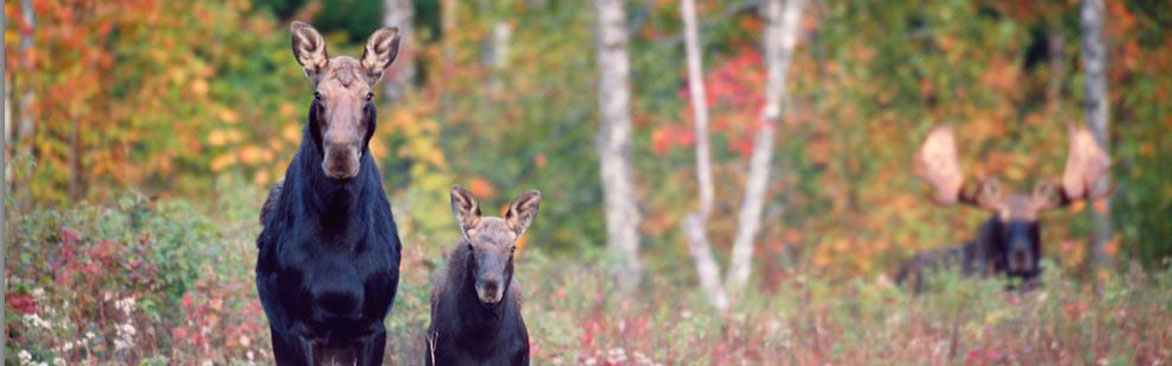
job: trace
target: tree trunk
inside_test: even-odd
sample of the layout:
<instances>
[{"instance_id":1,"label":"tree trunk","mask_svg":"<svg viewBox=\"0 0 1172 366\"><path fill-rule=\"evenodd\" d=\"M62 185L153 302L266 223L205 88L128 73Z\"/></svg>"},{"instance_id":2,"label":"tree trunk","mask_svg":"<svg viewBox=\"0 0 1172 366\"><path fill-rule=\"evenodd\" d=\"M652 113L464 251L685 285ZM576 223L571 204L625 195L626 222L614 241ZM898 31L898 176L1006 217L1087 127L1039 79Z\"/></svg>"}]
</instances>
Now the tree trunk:
<instances>
[{"instance_id":1,"label":"tree trunk","mask_svg":"<svg viewBox=\"0 0 1172 366\"><path fill-rule=\"evenodd\" d=\"M82 154L82 148L80 138L80 128L79 117L75 114L71 120L71 130L69 140L70 148L70 152L68 160L69 167L71 173L68 187L70 199L76 202L82 197L82 188L83 176L81 160Z\"/></svg>"},{"instance_id":2,"label":"tree trunk","mask_svg":"<svg viewBox=\"0 0 1172 366\"><path fill-rule=\"evenodd\" d=\"M1056 26L1048 32L1048 53L1050 72L1050 79L1046 91L1047 103L1050 108L1055 108L1060 104L1062 93L1062 88L1065 80L1067 63L1065 55L1066 43L1065 37L1061 31Z\"/></svg>"},{"instance_id":3,"label":"tree trunk","mask_svg":"<svg viewBox=\"0 0 1172 366\"><path fill-rule=\"evenodd\" d=\"M384 83L385 98L389 101L397 100L407 93L414 85L416 74L416 64L415 60L416 48L413 42L415 37L413 23L414 17L412 0L384 0L384 26L397 26L400 30L401 44L400 51L395 61L395 66L390 70Z\"/></svg>"},{"instance_id":4,"label":"tree trunk","mask_svg":"<svg viewBox=\"0 0 1172 366\"><path fill-rule=\"evenodd\" d=\"M1084 107L1088 126L1105 151L1109 151L1109 114L1107 70L1107 48L1102 36L1104 4L1102 0L1084 0L1081 5L1081 19L1082 51L1085 79ZM1101 271L1111 267L1111 258L1106 254L1105 247L1112 239L1112 225L1110 215L1110 199L1104 199L1103 206L1106 210L1090 209L1093 226L1093 237L1086 267L1098 288ZM1102 178L1095 189L1103 189L1109 185L1110 175Z\"/></svg>"},{"instance_id":5,"label":"tree trunk","mask_svg":"<svg viewBox=\"0 0 1172 366\"><path fill-rule=\"evenodd\" d=\"M621 289L632 290L641 281L642 267L638 257L639 236L638 231L639 216L632 174L630 151L631 120L630 115L630 99L628 41L624 4L623 0L595 0L598 25L598 51L600 118L599 150L604 196L608 246L618 261L615 271L616 279Z\"/></svg>"},{"instance_id":6,"label":"tree trunk","mask_svg":"<svg viewBox=\"0 0 1172 366\"><path fill-rule=\"evenodd\" d=\"M13 146L10 148L14 157L21 156L31 158L33 153L33 140L36 127L32 108L35 103L35 90L34 85L30 77L33 73L34 66L29 55L35 45L35 13L32 0L20 0L20 11L22 20L29 30L20 29L19 53L17 58L18 62L16 70L23 70L24 77L13 76L20 88L12 92L17 95L17 119L16 134ZM27 195L28 191L29 177L23 177L15 176L12 183L14 196ZM17 201L17 208L24 204Z\"/></svg>"},{"instance_id":7,"label":"tree trunk","mask_svg":"<svg viewBox=\"0 0 1172 366\"><path fill-rule=\"evenodd\" d=\"M0 48L0 94L4 95L4 138L0 138L0 198L6 198L8 180L7 155L10 114L10 87L7 83L7 47ZM6 236L6 206L7 199L0 199L0 266L6 266L6 253L5 249L7 245ZM6 308L6 293L7 289L6 274L0 276L0 329L7 329L5 312ZM6 364L6 337L7 331L2 331L0 335L0 364ZM7 34L7 19L5 15L0 21L0 34Z\"/></svg>"},{"instance_id":8,"label":"tree trunk","mask_svg":"<svg viewBox=\"0 0 1172 366\"><path fill-rule=\"evenodd\" d=\"M765 89L766 104L760 115L760 124L750 159L748 179L738 221L737 233L733 243L732 256L726 286L733 298L737 298L750 277L755 239L761 227L761 215L764 203L776 130L782 114L786 76L799 31L801 13L805 4L805 0L789 0L782 4L781 0L768 0L762 6L762 12L767 21L763 36L764 61L767 67L767 79Z\"/></svg>"},{"instance_id":9,"label":"tree trunk","mask_svg":"<svg viewBox=\"0 0 1172 366\"><path fill-rule=\"evenodd\" d=\"M493 26L490 36L482 42L482 63L489 72L486 85L488 89L493 96L498 96L502 91L503 86L500 75L507 69L509 54L509 46L512 36L512 28L506 21L496 21Z\"/></svg>"},{"instance_id":10,"label":"tree trunk","mask_svg":"<svg viewBox=\"0 0 1172 366\"><path fill-rule=\"evenodd\" d=\"M683 228L702 288L714 307L723 312L728 309L729 303L721 278L721 271L713 256L707 232L706 225L711 212L714 194L709 143L707 100L703 77L703 70L697 18L694 0L681 0L681 15L683 20L686 55L688 70L688 82L692 109L695 123L696 145L696 167L699 195L698 211L684 219Z\"/></svg>"}]
</instances>

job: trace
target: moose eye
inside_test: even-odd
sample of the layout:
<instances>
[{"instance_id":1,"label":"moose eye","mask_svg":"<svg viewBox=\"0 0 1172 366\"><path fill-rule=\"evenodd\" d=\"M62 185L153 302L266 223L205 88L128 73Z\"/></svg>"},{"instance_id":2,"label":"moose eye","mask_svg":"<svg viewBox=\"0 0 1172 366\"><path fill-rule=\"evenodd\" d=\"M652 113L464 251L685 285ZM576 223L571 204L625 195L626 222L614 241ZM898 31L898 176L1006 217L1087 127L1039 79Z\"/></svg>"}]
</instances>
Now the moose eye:
<instances>
[{"instance_id":1,"label":"moose eye","mask_svg":"<svg viewBox=\"0 0 1172 366\"><path fill-rule=\"evenodd\" d=\"M372 92L368 92L365 96L365 100L367 101L371 101L373 99L374 95Z\"/></svg>"},{"instance_id":2,"label":"moose eye","mask_svg":"<svg viewBox=\"0 0 1172 366\"><path fill-rule=\"evenodd\" d=\"M472 243L468 242L470 243L467 243L468 250L470 251L474 251L474 247L473 247Z\"/></svg>"},{"instance_id":3,"label":"moose eye","mask_svg":"<svg viewBox=\"0 0 1172 366\"><path fill-rule=\"evenodd\" d=\"M515 253L517 249L517 247L516 246L512 246L510 250L511 250L511 253Z\"/></svg>"},{"instance_id":4,"label":"moose eye","mask_svg":"<svg viewBox=\"0 0 1172 366\"><path fill-rule=\"evenodd\" d=\"M321 101L321 93L316 91L315 90L314 96L315 100Z\"/></svg>"}]
</instances>

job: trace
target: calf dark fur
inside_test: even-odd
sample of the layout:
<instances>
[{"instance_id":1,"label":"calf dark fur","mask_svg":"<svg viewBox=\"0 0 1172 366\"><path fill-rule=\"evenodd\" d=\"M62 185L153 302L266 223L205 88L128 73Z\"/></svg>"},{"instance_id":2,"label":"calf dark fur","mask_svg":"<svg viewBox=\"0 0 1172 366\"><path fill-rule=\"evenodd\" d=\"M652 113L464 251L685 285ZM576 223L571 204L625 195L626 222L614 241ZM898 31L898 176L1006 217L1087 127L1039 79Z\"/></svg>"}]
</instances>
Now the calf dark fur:
<instances>
[{"instance_id":1,"label":"calf dark fur","mask_svg":"<svg viewBox=\"0 0 1172 366\"><path fill-rule=\"evenodd\" d=\"M538 191L529 191L517 197L510 205L505 218L481 217L478 202L471 192L459 186L454 186L451 193L452 207L463 234L460 242L450 255L446 271L433 288L431 303L431 323L427 332L427 366L476 365L529 365L529 341L526 327L520 311L521 297L518 286L513 277L513 257L517 240L536 216L541 198Z\"/></svg>"},{"instance_id":2,"label":"calf dark fur","mask_svg":"<svg viewBox=\"0 0 1172 366\"><path fill-rule=\"evenodd\" d=\"M284 182L273 187L260 213L263 229L257 240L259 251L256 267L256 285L271 331L274 356L278 365L381 365L387 336L382 322L392 307L397 289L401 247L391 210L381 184L381 176L368 148L376 118L371 92L397 51L398 31L392 27L378 30L372 36L361 61L347 57L327 58L323 38L307 24L296 22L292 25L294 54L316 88L302 142L287 170Z\"/></svg>"},{"instance_id":3,"label":"calf dark fur","mask_svg":"<svg viewBox=\"0 0 1172 366\"><path fill-rule=\"evenodd\" d=\"M976 238L962 246L919 253L904 265L897 275L897 281L918 291L923 289L923 278L925 273L947 268L959 268L961 276L1005 275L1027 289L1036 286L1040 272L1041 242L1040 213L1046 210L1062 207L1078 200L1100 198L1110 194L1110 189L1093 189L1109 168L1109 158L1086 128L1070 126L1069 131L1070 146L1063 176L1059 179L1045 179L1038 183L1030 195L1002 191L996 179L985 179L974 185L966 182L957 158L954 139L951 127L940 127L932 131L917 156L915 167L916 175L930 184L934 190L934 201L941 205L962 203L992 211L991 217L983 223Z\"/></svg>"}]
</instances>

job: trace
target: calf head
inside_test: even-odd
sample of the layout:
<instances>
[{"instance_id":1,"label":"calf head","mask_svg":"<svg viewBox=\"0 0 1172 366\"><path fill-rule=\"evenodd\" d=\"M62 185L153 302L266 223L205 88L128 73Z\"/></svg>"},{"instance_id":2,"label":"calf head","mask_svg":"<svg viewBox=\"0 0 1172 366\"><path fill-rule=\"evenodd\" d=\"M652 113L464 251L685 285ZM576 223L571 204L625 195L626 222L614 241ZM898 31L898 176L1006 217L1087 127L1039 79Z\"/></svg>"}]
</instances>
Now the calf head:
<instances>
[{"instance_id":1,"label":"calf head","mask_svg":"<svg viewBox=\"0 0 1172 366\"><path fill-rule=\"evenodd\" d=\"M1031 276L1039 272L1038 262L1041 250L1039 212L1065 206L1077 200L1100 198L1110 193L1109 189L1095 190L1096 182L1106 174L1111 161L1086 128L1068 126L1069 150L1063 176L1040 179L1030 194L1004 190L995 178L982 179L974 183L967 181L960 167L952 127L946 126L933 129L916 157L914 173L933 187L933 201L940 205L962 203L991 211L994 215L983 227L977 241L993 251L991 259L1012 276Z\"/></svg>"},{"instance_id":2,"label":"calf head","mask_svg":"<svg viewBox=\"0 0 1172 366\"><path fill-rule=\"evenodd\" d=\"M478 201L472 193L463 187L456 185L451 188L451 208L462 233L468 255L466 272L474 283L476 294L481 303L492 305L501 302L511 282L513 274L513 261L517 241L537 215L541 198L540 191L532 190L521 194L512 201L504 218L490 217L482 217Z\"/></svg>"},{"instance_id":3,"label":"calf head","mask_svg":"<svg viewBox=\"0 0 1172 366\"><path fill-rule=\"evenodd\" d=\"M374 89L386 69L396 58L400 40L398 27L388 27L377 30L370 36L360 60L347 56L329 58L323 36L308 24L297 21L291 25L293 55L316 90L309 115L310 131L320 151L323 151L322 168L326 176L338 180L353 178L359 173L360 160L375 129Z\"/></svg>"}]
</instances>

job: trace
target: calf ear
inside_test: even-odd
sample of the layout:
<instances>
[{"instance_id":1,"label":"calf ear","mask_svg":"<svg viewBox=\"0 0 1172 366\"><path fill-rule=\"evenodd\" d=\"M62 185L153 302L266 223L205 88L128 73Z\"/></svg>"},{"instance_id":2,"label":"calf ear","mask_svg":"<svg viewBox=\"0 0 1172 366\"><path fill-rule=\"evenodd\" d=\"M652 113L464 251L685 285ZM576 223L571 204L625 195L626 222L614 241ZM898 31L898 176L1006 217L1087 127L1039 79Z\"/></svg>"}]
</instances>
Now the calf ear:
<instances>
[{"instance_id":1,"label":"calf ear","mask_svg":"<svg viewBox=\"0 0 1172 366\"><path fill-rule=\"evenodd\" d=\"M319 80L321 74L326 70L329 60L324 39L319 32L310 25L300 21L294 21L290 27L293 53L297 61L303 68L304 73L309 80L316 84Z\"/></svg>"},{"instance_id":2,"label":"calf ear","mask_svg":"<svg viewBox=\"0 0 1172 366\"><path fill-rule=\"evenodd\" d=\"M451 207L455 218L458 223L462 233L466 237L470 237L470 231L475 228L481 217L481 213L478 201L474 195L470 191L463 187L455 184L451 189Z\"/></svg>"},{"instance_id":3,"label":"calf ear","mask_svg":"<svg viewBox=\"0 0 1172 366\"><path fill-rule=\"evenodd\" d=\"M400 31L398 27L385 27L374 32L367 41L361 60L362 65L367 71L371 77L371 85L378 83L384 72L393 62L397 56L400 42Z\"/></svg>"},{"instance_id":4,"label":"calf ear","mask_svg":"<svg viewBox=\"0 0 1172 366\"><path fill-rule=\"evenodd\" d=\"M541 199L541 195L539 191L535 190L530 190L516 197L509 206L505 219L507 224L518 236L522 235L535 218L538 212Z\"/></svg>"}]
</instances>

